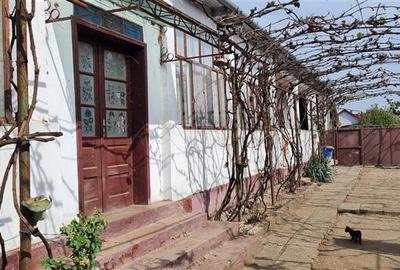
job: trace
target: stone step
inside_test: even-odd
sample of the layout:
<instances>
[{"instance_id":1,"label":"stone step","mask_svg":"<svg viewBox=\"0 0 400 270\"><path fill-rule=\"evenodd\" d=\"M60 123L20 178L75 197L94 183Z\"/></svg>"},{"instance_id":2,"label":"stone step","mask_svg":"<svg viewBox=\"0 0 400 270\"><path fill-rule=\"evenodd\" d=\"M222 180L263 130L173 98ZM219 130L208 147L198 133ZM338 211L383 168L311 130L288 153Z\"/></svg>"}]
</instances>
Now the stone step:
<instances>
[{"instance_id":1,"label":"stone step","mask_svg":"<svg viewBox=\"0 0 400 270\"><path fill-rule=\"evenodd\" d=\"M240 270L244 268L246 260L253 256L257 251L260 244L259 238L249 236L241 235L229 241L224 242L214 249L211 250L201 258L193 263L191 266L185 269L190 270L209 270L213 269L224 270Z\"/></svg>"},{"instance_id":2,"label":"stone step","mask_svg":"<svg viewBox=\"0 0 400 270\"><path fill-rule=\"evenodd\" d=\"M116 235L121 235L127 232L150 224L162 219L179 214L192 212L191 200L186 199L176 202L167 201L157 202L151 205L134 205L116 210L105 214L108 224L107 229L103 238L107 239Z\"/></svg>"},{"instance_id":3,"label":"stone step","mask_svg":"<svg viewBox=\"0 0 400 270\"><path fill-rule=\"evenodd\" d=\"M117 269L137 270L160 269L172 269L176 270L185 268L195 261L199 259L212 249L218 246L223 242L231 239L238 235L239 231L239 227L238 223L220 222L214 222L210 221L203 224L202 227L162 247L123 265ZM217 267L208 269L221 269Z\"/></svg>"},{"instance_id":4,"label":"stone step","mask_svg":"<svg viewBox=\"0 0 400 270\"><path fill-rule=\"evenodd\" d=\"M168 241L173 240L194 230L206 222L206 214L202 213L184 213L159 220L153 223L110 238L105 241L103 245L103 250L97 255L97 260L101 269L113 269L117 266L123 264L126 260L131 259L158 248L167 243Z\"/></svg>"}]
</instances>

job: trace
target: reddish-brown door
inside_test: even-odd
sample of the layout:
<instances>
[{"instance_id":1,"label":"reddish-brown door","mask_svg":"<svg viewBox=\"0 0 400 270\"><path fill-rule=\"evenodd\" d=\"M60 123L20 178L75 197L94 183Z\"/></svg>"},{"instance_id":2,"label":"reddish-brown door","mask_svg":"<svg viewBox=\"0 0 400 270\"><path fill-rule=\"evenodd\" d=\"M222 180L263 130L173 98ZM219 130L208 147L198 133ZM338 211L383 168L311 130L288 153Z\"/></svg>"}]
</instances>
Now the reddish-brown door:
<instances>
[{"instance_id":1,"label":"reddish-brown door","mask_svg":"<svg viewBox=\"0 0 400 270\"><path fill-rule=\"evenodd\" d=\"M133 203L133 195L132 118L132 67L131 58L111 48L105 48L100 44L87 41L79 41L78 45L79 77L77 84L78 105L78 136L81 136L81 144L79 154L79 162L81 197L81 209L86 213L91 213L96 208L104 212L117 208L127 206Z\"/></svg>"}]
</instances>

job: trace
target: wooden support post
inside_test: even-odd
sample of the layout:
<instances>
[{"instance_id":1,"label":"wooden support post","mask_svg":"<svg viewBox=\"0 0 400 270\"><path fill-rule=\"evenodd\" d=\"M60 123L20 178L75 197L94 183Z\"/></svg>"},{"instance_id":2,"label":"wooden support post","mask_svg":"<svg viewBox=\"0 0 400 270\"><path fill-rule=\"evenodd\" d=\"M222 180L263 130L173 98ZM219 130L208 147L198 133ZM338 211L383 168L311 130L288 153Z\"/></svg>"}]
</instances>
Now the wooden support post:
<instances>
[{"instance_id":1,"label":"wooden support post","mask_svg":"<svg viewBox=\"0 0 400 270\"><path fill-rule=\"evenodd\" d=\"M264 137L265 141L264 143L267 145L267 149L268 169L268 173L270 178L270 182L271 204L275 206L275 195L274 186L273 163L273 145L274 143L273 138L273 134L271 120L271 100L270 89L264 89L264 99L266 103L266 106L264 119L264 123L266 126L264 133L265 133Z\"/></svg>"},{"instance_id":2,"label":"wooden support post","mask_svg":"<svg viewBox=\"0 0 400 270\"><path fill-rule=\"evenodd\" d=\"M242 220L241 219L241 207L240 207L242 193L241 186L241 172L242 170L240 166L242 166L242 162L240 154L239 143L240 138L239 137L238 114L239 113L238 106L239 106L238 101L238 96L240 92L240 89L238 89L238 77L236 73L237 72L236 67L237 61L235 56L235 64L233 69L233 73L232 90L231 88L232 94L232 111L233 115L232 130L233 153L235 161L235 166L236 196L238 211L238 221Z\"/></svg>"},{"instance_id":3,"label":"wooden support post","mask_svg":"<svg viewBox=\"0 0 400 270\"><path fill-rule=\"evenodd\" d=\"M298 118L299 117L298 112L297 105L298 107L298 100L296 96L294 95L293 94L294 106L294 114L295 124L294 122L295 134L296 151L296 155L297 175L297 179L295 180L299 181L301 176L300 173L301 175L300 149L299 150L300 144L299 146L300 141L299 137L300 135L299 126L299 122L300 122Z\"/></svg>"},{"instance_id":4,"label":"wooden support post","mask_svg":"<svg viewBox=\"0 0 400 270\"><path fill-rule=\"evenodd\" d=\"M28 79L28 62L27 39L27 17L26 0L16 0L16 25L17 47L17 76L18 98L18 111L17 118L19 131L24 133L20 135L29 134L29 123L23 123L27 119L29 108ZM29 143L25 143L19 147L19 190L20 202L30 199L30 148ZM20 253L19 270L28 270L32 269L31 247L31 236L28 228L20 219Z\"/></svg>"}]
</instances>

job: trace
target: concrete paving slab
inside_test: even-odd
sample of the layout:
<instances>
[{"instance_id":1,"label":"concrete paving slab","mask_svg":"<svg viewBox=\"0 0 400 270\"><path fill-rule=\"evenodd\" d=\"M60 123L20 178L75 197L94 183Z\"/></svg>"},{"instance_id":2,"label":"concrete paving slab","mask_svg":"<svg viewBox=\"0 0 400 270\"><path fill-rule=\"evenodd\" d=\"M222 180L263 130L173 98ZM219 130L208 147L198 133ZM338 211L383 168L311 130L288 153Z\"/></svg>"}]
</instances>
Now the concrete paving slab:
<instances>
[{"instance_id":1,"label":"concrete paving slab","mask_svg":"<svg viewBox=\"0 0 400 270\"><path fill-rule=\"evenodd\" d=\"M382 214L384 213L384 209L383 204L372 203L364 203L366 204L361 204L360 209L360 213L363 214Z\"/></svg>"},{"instance_id":2,"label":"concrete paving slab","mask_svg":"<svg viewBox=\"0 0 400 270\"><path fill-rule=\"evenodd\" d=\"M278 224L274 228L269 234L264 237L265 244L260 249L256 256L246 262L246 270L255 269L310 269L313 259L317 257L318 253L318 247L321 242L334 222L337 214L337 208L344 200L350 191L360 172L360 168L356 167L354 168L337 168L337 177L333 183L322 185L319 190L315 191L304 203L297 208L292 210L289 215ZM272 242L278 245L271 245Z\"/></svg>"},{"instance_id":3,"label":"concrete paving slab","mask_svg":"<svg viewBox=\"0 0 400 270\"><path fill-rule=\"evenodd\" d=\"M320 253L313 263L313 269L322 269L326 270L343 269L400 269L400 219L397 217L393 217L378 215L365 216L350 214L343 214L338 217L338 221L326 241L321 246ZM350 237L344 230L345 226L351 226L362 231L362 245L356 244L350 241Z\"/></svg>"},{"instance_id":4,"label":"concrete paving slab","mask_svg":"<svg viewBox=\"0 0 400 270\"><path fill-rule=\"evenodd\" d=\"M361 204L357 203L343 203L338 206L337 211L339 213L347 213L360 214L360 210Z\"/></svg>"}]
</instances>

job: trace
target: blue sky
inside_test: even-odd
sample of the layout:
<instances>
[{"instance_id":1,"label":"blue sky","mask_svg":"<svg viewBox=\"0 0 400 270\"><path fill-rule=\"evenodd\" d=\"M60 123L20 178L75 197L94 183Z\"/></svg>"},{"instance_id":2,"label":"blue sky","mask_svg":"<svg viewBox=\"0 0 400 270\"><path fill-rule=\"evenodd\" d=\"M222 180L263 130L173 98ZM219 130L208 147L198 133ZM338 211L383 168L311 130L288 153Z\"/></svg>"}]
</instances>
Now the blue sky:
<instances>
[{"instance_id":1,"label":"blue sky","mask_svg":"<svg viewBox=\"0 0 400 270\"><path fill-rule=\"evenodd\" d=\"M300 0L300 8L296 10L296 13L303 16L312 15L324 15L328 13L336 14L341 11L345 10L357 2L354 0ZM385 106L386 102L384 97L377 97L375 98L349 103L344 106L343 107L355 110L359 110L364 111L374 104L378 104L380 106ZM248 11L254 7L263 7L269 1L263 0L230 0L234 3L244 11ZM368 3L375 4L379 3L388 4L395 4L399 5L400 0L369 0ZM269 21L276 21L276 19L281 18L282 14L277 14L270 17ZM262 27L264 21L265 26L266 19L261 18L258 22ZM400 63L398 68L397 66L395 70L400 70ZM400 99L399 97L394 99ZM361 2L363 0L358 0ZM400 88L399 91L400 96Z\"/></svg>"}]
</instances>

